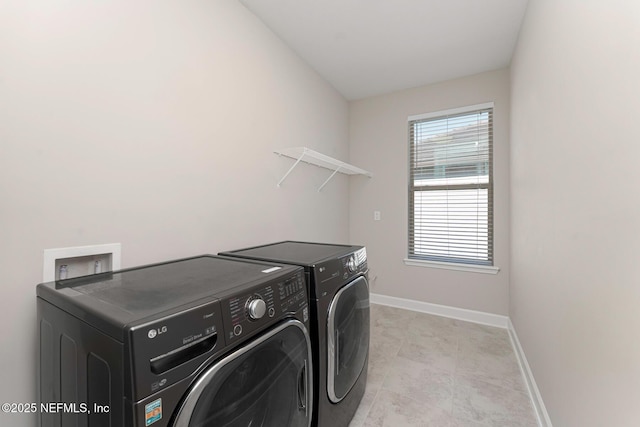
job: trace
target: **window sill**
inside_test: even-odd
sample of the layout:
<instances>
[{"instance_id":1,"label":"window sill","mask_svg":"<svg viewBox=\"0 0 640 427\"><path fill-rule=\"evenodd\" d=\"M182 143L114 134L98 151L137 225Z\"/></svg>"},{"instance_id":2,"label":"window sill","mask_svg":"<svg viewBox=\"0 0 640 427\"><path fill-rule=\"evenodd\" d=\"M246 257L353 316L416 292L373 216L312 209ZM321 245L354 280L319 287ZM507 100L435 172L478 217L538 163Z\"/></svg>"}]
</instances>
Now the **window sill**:
<instances>
[{"instance_id":1,"label":"window sill","mask_svg":"<svg viewBox=\"0 0 640 427\"><path fill-rule=\"evenodd\" d=\"M430 261L410 259L404 259L405 265L412 266L434 268L445 269L450 270L471 272L487 274L497 274L500 270L500 268L495 266L488 266L465 264Z\"/></svg>"}]
</instances>

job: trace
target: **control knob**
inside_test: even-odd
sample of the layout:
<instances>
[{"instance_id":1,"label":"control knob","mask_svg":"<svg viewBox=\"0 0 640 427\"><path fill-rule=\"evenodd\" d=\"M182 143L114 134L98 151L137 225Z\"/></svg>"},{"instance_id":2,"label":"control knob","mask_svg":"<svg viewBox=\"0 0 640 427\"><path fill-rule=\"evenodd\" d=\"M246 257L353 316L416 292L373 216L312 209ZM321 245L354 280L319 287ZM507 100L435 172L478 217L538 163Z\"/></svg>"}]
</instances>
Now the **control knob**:
<instances>
[{"instance_id":1,"label":"control knob","mask_svg":"<svg viewBox=\"0 0 640 427\"><path fill-rule=\"evenodd\" d=\"M263 317L266 312L266 303L261 298L257 297L249 300L246 305L247 314L251 320L257 320Z\"/></svg>"},{"instance_id":2,"label":"control knob","mask_svg":"<svg viewBox=\"0 0 640 427\"><path fill-rule=\"evenodd\" d=\"M347 267L349 271L350 272L352 273L356 271L357 267L357 266L354 255L353 257L352 255L347 262Z\"/></svg>"}]
</instances>

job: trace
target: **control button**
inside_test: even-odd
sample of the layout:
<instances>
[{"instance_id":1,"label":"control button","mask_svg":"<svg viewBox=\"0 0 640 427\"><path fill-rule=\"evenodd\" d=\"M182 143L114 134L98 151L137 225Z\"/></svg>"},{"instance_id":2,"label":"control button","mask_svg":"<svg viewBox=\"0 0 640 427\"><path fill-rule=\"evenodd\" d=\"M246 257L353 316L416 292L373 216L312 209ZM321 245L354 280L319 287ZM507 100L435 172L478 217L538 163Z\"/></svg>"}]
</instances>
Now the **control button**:
<instances>
[{"instance_id":1,"label":"control button","mask_svg":"<svg viewBox=\"0 0 640 427\"><path fill-rule=\"evenodd\" d=\"M275 309L272 307L271 306L268 310L268 313L269 317L274 317L275 313Z\"/></svg>"},{"instance_id":2,"label":"control button","mask_svg":"<svg viewBox=\"0 0 640 427\"><path fill-rule=\"evenodd\" d=\"M239 336L242 332L242 327L239 323L238 325L235 325L233 330L234 334L234 335Z\"/></svg>"},{"instance_id":3,"label":"control button","mask_svg":"<svg viewBox=\"0 0 640 427\"><path fill-rule=\"evenodd\" d=\"M255 320L262 318L266 312L266 303L260 297L253 299L249 300L246 307L248 315L250 319Z\"/></svg>"}]
</instances>

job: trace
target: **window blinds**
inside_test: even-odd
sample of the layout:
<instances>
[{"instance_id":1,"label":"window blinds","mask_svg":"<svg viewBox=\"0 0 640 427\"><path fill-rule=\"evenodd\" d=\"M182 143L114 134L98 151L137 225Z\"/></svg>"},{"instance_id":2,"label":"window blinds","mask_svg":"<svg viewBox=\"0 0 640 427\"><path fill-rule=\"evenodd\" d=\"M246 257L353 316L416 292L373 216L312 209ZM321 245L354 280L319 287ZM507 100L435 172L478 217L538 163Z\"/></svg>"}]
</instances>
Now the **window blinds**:
<instances>
[{"instance_id":1,"label":"window blinds","mask_svg":"<svg viewBox=\"0 0 640 427\"><path fill-rule=\"evenodd\" d=\"M409 121L410 164L409 193L409 259L416 259L470 264L493 265L493 184L492 174L493 108L483 108L475 110Z\"/></svg>"}]
</instances>

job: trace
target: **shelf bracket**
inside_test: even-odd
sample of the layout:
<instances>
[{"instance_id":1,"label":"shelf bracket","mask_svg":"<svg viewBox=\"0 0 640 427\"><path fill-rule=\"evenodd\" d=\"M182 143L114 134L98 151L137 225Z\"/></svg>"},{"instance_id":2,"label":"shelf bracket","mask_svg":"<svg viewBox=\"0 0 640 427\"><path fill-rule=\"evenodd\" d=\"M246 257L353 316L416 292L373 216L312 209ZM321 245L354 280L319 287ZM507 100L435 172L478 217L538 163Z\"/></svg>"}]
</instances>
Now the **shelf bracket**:
<instances>
[{"instance_id":1,"label":"shelf bracket","mask_svg":"<svg viewBox=\"0 0 640 427\"><path fill-rule=\"evenodd\" d=\"M320 192L329 181L338 173L341 168L341 166L338 166L337 168L321 186L319 187L318 192Z\"/></svg>"},{"instance_id":2,"label":"shelf bracket","mask_svg":"<svg viewBox=\"0 0 640 427\"><path fill-rule=\"evenodd\" d=\"M299 158L296 161L291 167L280 180L277 184L278 187L280 187L282 182L283 182L292 171L298 164L301 161L305 154L305 152L303 151Z\"/></svg>"}]
</instances>

